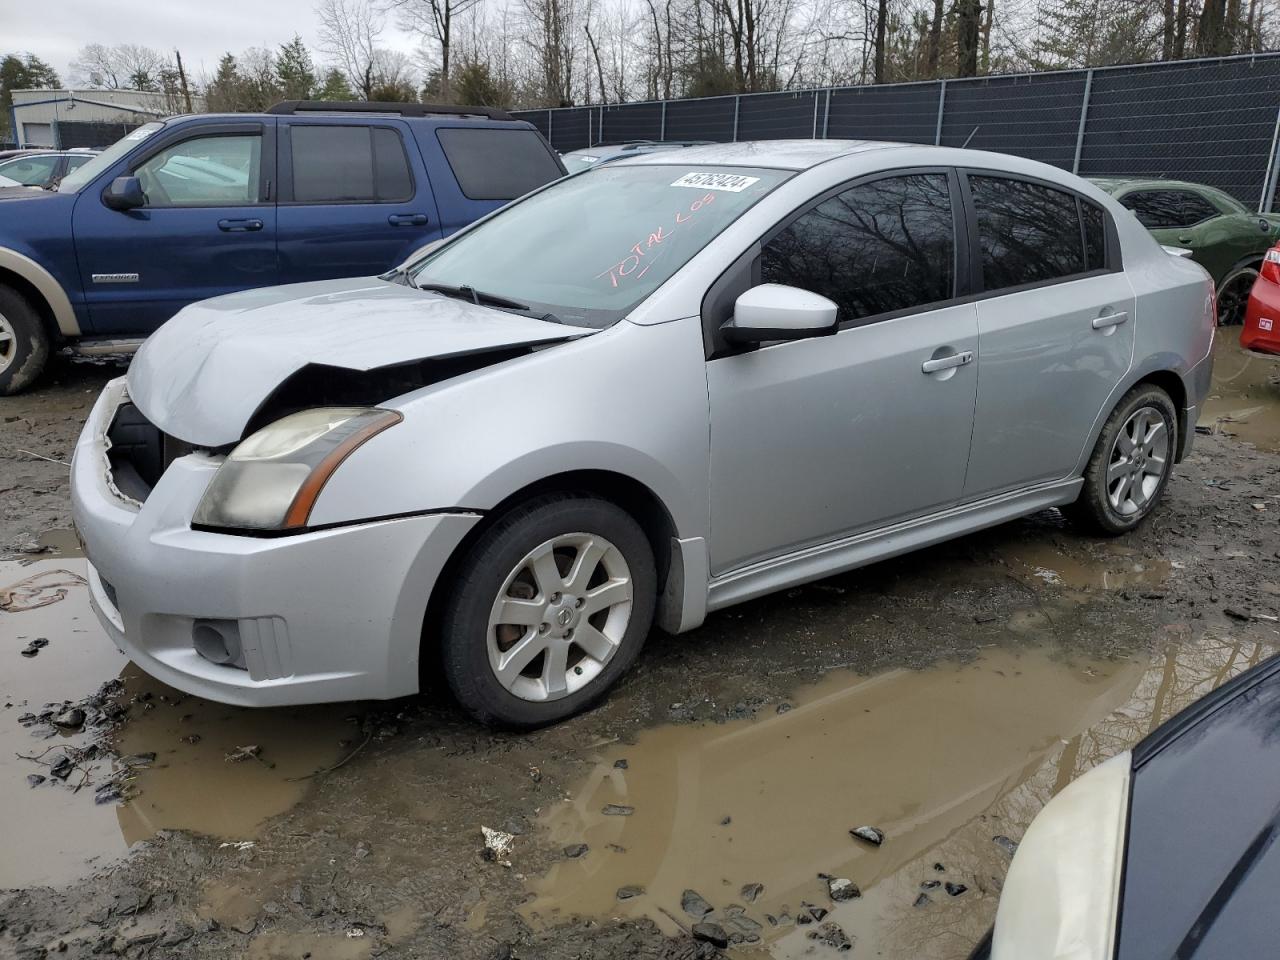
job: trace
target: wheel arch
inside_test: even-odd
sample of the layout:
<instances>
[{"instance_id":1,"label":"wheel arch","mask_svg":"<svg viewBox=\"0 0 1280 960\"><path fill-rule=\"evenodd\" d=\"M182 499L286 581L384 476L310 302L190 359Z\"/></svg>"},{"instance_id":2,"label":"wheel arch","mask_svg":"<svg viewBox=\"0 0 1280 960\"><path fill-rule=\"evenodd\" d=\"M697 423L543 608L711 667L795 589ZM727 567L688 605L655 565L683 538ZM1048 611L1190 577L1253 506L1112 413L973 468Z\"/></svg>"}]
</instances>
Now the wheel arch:
<instances>
[{"instance_id":1,"label":"wheel arch","mask_svg":"<svg viewBox=\"0 0 1280 960\"><path fill-rule=\"evenodd\" d=\"M29 257L8 248L0 247L0 284L11 286L29 300L38 312L48 331L55 338L77 337L81 333L79 324L69 298L62 286L46 269Z\"/></svg>"},{"instance_id":2,"label":"wheel arch","mask_svg":"<svg viewBox=\"0 0 1280 960\"><path fill-rule=\"evenodd\" d=\"M614 504L629 514L641 527L653 550L657 575L658 607L655 625L679 623L685 591L682 560L675 521L668 507L650 487L628 475L605 469L576 469L538 479L511 493L485 512L481 520L472 527L453 550L431 589L423 619L420 664L424 667L434 663L438 650L432 634L440 620L449 591L447 586L456 579L459 566L474 543L500 518L516 506L538 497L555 494L592 496Z\"/></svg>"},{"instance_id":3,"label":"wheel arch","mask_svg":"<svg viewBox=\"0 0 1280 960\"><path fill-rule=\"evenodd\" d=\"M1137 386L1148 383L1159 387L1169 395L1174 405L1177 421L1176 430L1175 463L1181 462L1188 446L1187 440L1194 426L1182 422L1187 415L1188 390L1183 376L1176 368L1179 364L1177 358L1171 355L1151 359L1147 365L1130 371L1129 376L1117 386L1099 412L1081 451L1073 476L1081 476L1097 443L1105 422L1126 395Z\"/></svg>"}]
</instances>

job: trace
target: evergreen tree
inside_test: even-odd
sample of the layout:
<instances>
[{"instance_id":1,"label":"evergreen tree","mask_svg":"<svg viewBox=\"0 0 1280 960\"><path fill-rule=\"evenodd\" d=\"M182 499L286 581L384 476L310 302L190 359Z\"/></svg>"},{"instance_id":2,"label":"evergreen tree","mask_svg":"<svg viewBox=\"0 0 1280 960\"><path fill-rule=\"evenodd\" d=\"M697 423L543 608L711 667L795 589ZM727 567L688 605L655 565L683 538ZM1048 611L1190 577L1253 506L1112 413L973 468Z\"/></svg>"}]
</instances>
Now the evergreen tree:
<instances>
[{"instance_id":1,"label":"evergreen tree","mask_svg":"<svg viewBox=\"0 0 1280 960\"><path fill-rule=\"evenodd\" d=\"M328 70L324 75L322 84L314 94L315 99L323 101L354 101L355 96L341 70L334 68Z\"/></svg>"},{"instance_id":2,"label":"evergreen tree","mask_svg":"<svg viewBox=\"0 0 1280 960\"><path fill-rule=\"evenodd\" d=\"M14 132L10 128L12 91L22 89L55 89L60 87L60 80L51 66L32 54L9 53L0 58L0 140L14 140Z\"/></svg>"},{"instance_id":3,"label":"evergreen tree","mask_svg":"<svg viewBox=\"0 0 1280 960\"><path fill-rule=\"evenodd\" d=\"M207 107L210 112L236 112L246 110L246 82L239 72L237 60L229 51L220 60L214 77L208 82L205 93Z\"/></svg>"},{"instance_id":4,"label":"evergreen tree","mask_svg":"<svg viewBox=\"0 0 1280 960\"><path fill-rule=\"evenodd\" d=\"M284 100L303 100L312 99L316 91L317 81L313 61L300 36L295 34L294 38L281 46L275 60L275 79Z\"/></svg>"}]
</instances>

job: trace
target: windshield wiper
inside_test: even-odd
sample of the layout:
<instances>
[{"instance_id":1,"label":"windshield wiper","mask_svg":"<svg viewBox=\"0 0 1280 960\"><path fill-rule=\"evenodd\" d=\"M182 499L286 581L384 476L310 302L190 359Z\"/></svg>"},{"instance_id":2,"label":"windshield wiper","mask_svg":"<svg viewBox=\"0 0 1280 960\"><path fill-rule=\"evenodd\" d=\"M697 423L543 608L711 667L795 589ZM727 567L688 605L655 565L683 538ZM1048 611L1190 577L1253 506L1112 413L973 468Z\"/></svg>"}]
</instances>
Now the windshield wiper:
<instances>
[{"instance_id":1,"label":"windshield wiper","mask_svg":"<svg viewBox=\"0 0 1280 960\"><path fill-rule=\"evenodd\" d=\"M523 311L528 311L532 308L526 304L498 295L484 292L467 285L454 286L436 283L420 284L415 284L416 289L441 293L447 296L468 300L477 305L488 305Z\"/></svg>"},{"instance_id":2,"label":"windshield wiper","mask_svg":"<svg viewBox=\"0 0 1280 960\"><path fill-rule=\"evenodd\" d=\"M404 266L397 266L379 278L394 283L400 283L414 289L418 289L417 285L412 276Z\"/></svg>"}]
</instances>

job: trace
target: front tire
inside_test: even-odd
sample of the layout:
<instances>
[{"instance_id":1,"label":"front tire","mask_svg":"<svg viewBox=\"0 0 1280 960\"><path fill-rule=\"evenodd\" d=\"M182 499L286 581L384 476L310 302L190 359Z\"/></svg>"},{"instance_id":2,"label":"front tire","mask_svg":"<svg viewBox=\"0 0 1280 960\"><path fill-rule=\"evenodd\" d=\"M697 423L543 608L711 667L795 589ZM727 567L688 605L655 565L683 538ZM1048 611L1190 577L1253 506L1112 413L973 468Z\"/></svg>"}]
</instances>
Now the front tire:
<instances>
[{"instance_id":1,"label":"front tire","mask_svg":"<svg viewBox=\"0 0 1280 960\"><path fill-rule=\"evenodd\" d=\"M1084 486L1077 501L1068 510L1082 524L1097 533L1113 536L1132 531L1150 514L1162 495L1170 477L1176 450L1178 420L1174 405L1165 391L1151 384L1139 384L1125 395L1105 423L1084 473Z\"/></svg>"},{"instance_id":2,"label":"front tire","mask_svg":"<svg viewBox=\"0 0 1280 960\"><path fill-rule=\"evenodd\" d=\"M536 498L501 517L466 552L441 619L442 660L446 679L459 704L481 722L520 728L538 727L578 713L598 700L636 660L650 628L656 601L656 575L652 548L636 520L613 504L593 497L559 495Z\"/></svg>"},{"instance_id":3,"label":"front tire","mask_svg":"<svg viewBox=\"0 0 1280 960\"><path fill-rule=\"evenodd\" d=\"M1248 302L1253 286L1259 275L1259 264L1255 263L1232 270L1219 286L1216 295L1218 310L1217 322L1219 326L1243 325L1245 319Z\"/></svg>"},{"instance_id":4,"label":"front tire","mask_svg":"<svg viewBox=\"0 0 1280 960\"><path fill-rule=\"evenodd\" d=\"M21 392L34 383L44 368L48 358L50 346L48 334L37 312L21 294L9 287L0 286L0 396L10 396Z\"/></svg>"}]
</instances>

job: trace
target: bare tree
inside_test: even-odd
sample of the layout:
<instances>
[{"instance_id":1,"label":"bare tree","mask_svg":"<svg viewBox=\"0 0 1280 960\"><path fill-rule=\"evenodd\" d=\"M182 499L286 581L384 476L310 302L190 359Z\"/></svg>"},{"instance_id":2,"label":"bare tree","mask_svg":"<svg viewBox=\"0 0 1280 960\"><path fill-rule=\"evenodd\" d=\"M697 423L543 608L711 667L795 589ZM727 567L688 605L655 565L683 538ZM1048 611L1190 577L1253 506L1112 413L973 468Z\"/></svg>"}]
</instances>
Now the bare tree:
<instances>
[{"instance_id":1,"label":"bare tree","mask_svg":"<svg viewBox=\"0 0 1280 960\"><path fill-rule=\"evenodd\" d=\"M164 54L152 48L135 44L119 44L112 46L95 43L81 48L71 66L73 81L96 87L110 89L129 89L145 91L159 91L161 84L161 73L170 66Z\"/></svg>"},{"instance_id":2,"label":"bare tree","mask_svg":"<svg viewBox=\"0 0 1280 960\"><path fill-rule=\"evenodd\" d=\"M439 49L438 89L434 95L444 102L452 102L451 84L454 44L458 19L481 4L481 0L390 0L389 8L397 11L403 27L425 38Z\"/></svg>"},{"instance_id":3,"label":"bare tree","mask_svg":"<svg viewBox=\"0 0 1280 960\"><path fill-rule=\"evenodd\" d=\"M378 84L377 70L378 42L384 30L383 14L368 0L321 0L316 12L320 22L319 32L320 48L343 73L352 88L366 100L370 99L373 88Z\"/></svg>"}]
</instances>

